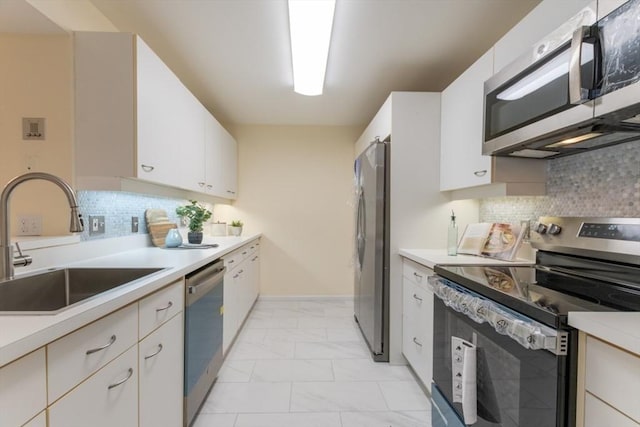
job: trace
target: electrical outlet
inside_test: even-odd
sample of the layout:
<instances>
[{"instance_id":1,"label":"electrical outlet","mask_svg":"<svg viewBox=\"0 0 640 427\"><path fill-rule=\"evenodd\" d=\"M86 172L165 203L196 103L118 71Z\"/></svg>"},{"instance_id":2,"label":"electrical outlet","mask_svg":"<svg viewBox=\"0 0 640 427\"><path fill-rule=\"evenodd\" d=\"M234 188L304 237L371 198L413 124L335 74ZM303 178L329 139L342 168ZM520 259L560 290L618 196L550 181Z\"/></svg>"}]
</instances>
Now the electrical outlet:
<instances>
[{"instance_id":1,"label":"electrical outlet","mask_svg":"<svg viewBox=\"0 0 640 427\"><path fill-rule=\"evenodd\" d=\"M89 234L92 235L105 234L105 216L89 216Z\"/></svg>"},{"instance_id":2,"label":"electrical outlet","mask_svg":"<svg viewBox=\"0 0 640 427\"><path fill-rule=\"evenodd\" d=\"M18 230L18 235L27 236L38 236L42 234L42 215L18 215L18 221L19 225Z\"/></svg>"}]
</instances>

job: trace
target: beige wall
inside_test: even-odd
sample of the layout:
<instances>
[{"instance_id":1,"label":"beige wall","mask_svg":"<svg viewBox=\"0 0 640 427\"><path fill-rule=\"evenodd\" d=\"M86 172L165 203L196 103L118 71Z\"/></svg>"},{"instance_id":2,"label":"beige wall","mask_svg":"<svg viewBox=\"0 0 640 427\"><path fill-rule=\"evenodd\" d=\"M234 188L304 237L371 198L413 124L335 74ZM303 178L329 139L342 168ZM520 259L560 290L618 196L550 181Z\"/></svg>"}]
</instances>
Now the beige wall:
<instances>
[{"instance_id":1,"label":"beige wall","mask_svg":"<svg viewBox=\"0 0 640 427\"><path fill-rule=\"evenodd\" d=\"M72 163L72 50L70 36L0 35L0 182L2 187L14 176L31 171L43 171L55 174L71 182L73 176ZM36 180L22 185L15 190L11 199L11 228L14 235L17 228L17 214L40 214L43 218L43 235L69 234L69 210L64 194L52 184ZM23 117L46 117L46 139L41 141L22 141L22 121Z\"/></svg>"},{"instance_id":2,"label":"beige wall","mask_svg":"<svg viewBox=\"0 0 640 427\"><path fill-rule=\"evenodd\" d=\"M352 171L354 155L354 142L362 129L347 127L263 126L241 126L231 130L238 142L239 165L239 199L231 206L215 205L214 220L242 219L247 232L262 231L261 294L273 296L324 295L353 295L352 255L353 223L353 184Z\"/></svg>"}]
</instances>

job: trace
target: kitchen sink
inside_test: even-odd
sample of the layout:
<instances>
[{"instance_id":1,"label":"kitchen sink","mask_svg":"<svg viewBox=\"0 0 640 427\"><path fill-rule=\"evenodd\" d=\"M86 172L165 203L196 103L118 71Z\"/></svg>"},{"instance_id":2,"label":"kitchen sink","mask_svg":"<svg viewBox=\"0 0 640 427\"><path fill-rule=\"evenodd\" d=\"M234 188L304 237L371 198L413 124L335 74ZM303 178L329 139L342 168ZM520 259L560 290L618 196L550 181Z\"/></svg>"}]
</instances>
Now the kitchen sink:
<instances>
[{"instance_id":1,"label":"kitchen sink","mask_svg":"<svg viewBox=\"0 0 640 427\"><path fill-rule=\"evenodd\" d=\"M0 283L0 315L31 314L55 314L79 302L83 301L120 286L162 270L158 268L68 268L53 270L38 274L16 278Z\"/></svg>"}]
</instances>

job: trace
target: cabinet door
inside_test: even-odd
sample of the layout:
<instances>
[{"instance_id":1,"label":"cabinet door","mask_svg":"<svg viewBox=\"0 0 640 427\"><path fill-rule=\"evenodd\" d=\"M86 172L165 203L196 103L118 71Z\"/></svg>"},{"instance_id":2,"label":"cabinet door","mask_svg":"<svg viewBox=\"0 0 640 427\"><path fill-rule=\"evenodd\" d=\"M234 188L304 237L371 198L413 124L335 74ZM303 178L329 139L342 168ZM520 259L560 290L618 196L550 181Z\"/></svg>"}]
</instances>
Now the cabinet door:
<instances>
[{"instance_id":1,"label":"cabinet door","mask_svg":"<svg viewBox=\"0 0 640 427\"><path fill-rule=\"evenodd\" d=\"M140 427L175 426L182 426L183 411L183 317L181 312L139 343L139 389Z\"/></svg>"},{"instance_id":2,"label":"cabinet door","mask_svg":"<svg viewBox=\"0 0 640 427\"><path fill-rule=\"evenodd\" d=\"M189 189L196 189L204 174L202 159L203 154L204 128L201 105L157 55L139 38L137 38L137 145L138 164L137 176L142 179L173 186Z\"/></svg>"},{"instance_id":3,"label":"cabinet door","mask_svg":"<svg viewBox=\"0 0 640 427\"><path fill-rule=\"evenodd\" d=\"M39 412L46 408L47 404L46 389L46 373L45 350L42 348L36 351L0 368L0 426L17 426L25 423Z\"/></svg>"},{"instance_id":4,"label":"cabinet door","mask_svg":"<svg viewBox=\"0 0 640 427\"><path fill-rule=\"evenodd\" d=\"M224 129L216 119L207 112L205 119L205 175L206 191L216 196L226 198L228 197L224 187L224 175L222 167L223 160L222 145L222 140Z\"/></svg>"},{"instance_id":5,"label":"cabinet door","mask_svg":"<svg viewBox=\"0 0 640 427\"><path fill-rule=\"evenodd\" d=\"M222 129L221 148L221 158L222 162L221 166L223 181L222 186L226 195L225 197L231 199L237 199L237 164L238 160L237 149L237 145L235 140L226 130Z\"/></svg>"},{"instance_id":6,"label":"cabinet door","mask_svg":"<svg viewBox=\"0 0 640 427\"><path fill-rule=\"evenodd\" d=\"M407 278L403 278L403 339L402 350L408 362L426 387L430 385L432 378L433 343L433 294L419 287Z\"/></svg>"},{"instance_id":7,"label":"cabinet door","mask_svg":"<svg viewBox=\"0 0 640 427\"><path fill-rule=\"evenodd\" d=\"M226 354L238 330L239 326L238 322L239 316L238 311L239 313L238 293L239 293L237 280L239 276L236 268L225 275L224 280L224 286L223 301L224 305L223 326L223 353Z\"/></svg>"},{"instance_id":8,"label":"cabinet door","mask_svg":"<svg viewBox=\"0 0 640 427\"><path fill-rule=\"evenodd\" d=\"M250 272L251 270L250 283L250 305L251 307L259 295L260 281L260 252L261 251L257 250L250 256L249 261L251 263Z\"/></svg>"},{"instance_id":9,"label":"cabinet door","mask_svg":"<svg viewBox=\"0 0 640 427\"><path fill-rule=\"evenodd\" d=\"M484 83L493 73L493 48L480 58L468 69L442 92L441 105L441 151L440 190L445 191L482 185L491 183L492 171L492 165L491 156L482 156L483 133Z\"/></svg>"},{"instance_id":10,"label":"cabinet door","mask_svg":"<svg viewBox=\"0 0 640 427\"><path fill-rule=\"evenodd\" d=\"M138 358L137 345L135 345L52 405L49 409L49 427L138 427Z\"/></svg>"}]
</instances>

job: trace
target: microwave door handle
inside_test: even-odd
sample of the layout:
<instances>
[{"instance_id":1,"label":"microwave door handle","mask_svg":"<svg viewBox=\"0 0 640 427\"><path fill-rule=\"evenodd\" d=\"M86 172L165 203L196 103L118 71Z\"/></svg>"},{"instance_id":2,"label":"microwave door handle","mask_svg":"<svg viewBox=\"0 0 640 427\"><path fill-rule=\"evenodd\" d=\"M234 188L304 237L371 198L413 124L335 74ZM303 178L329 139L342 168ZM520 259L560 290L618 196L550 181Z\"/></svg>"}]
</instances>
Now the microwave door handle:
<instances>
[{"instance_id":1,"label":"microwave door handle","mask_svg":"<svg viewBox=\"0 0 640 427\"><path fill-rule=\"evenodd\" d=\"M581 68L582 58L582 48L584 38L589 34L590 28L589 26L582 26L574 31L570 47L571 53L569 65L569 104L576 105L584 103L589 100L589 91L582 86L582 72Z\"/></svg>"}]
</instances>

